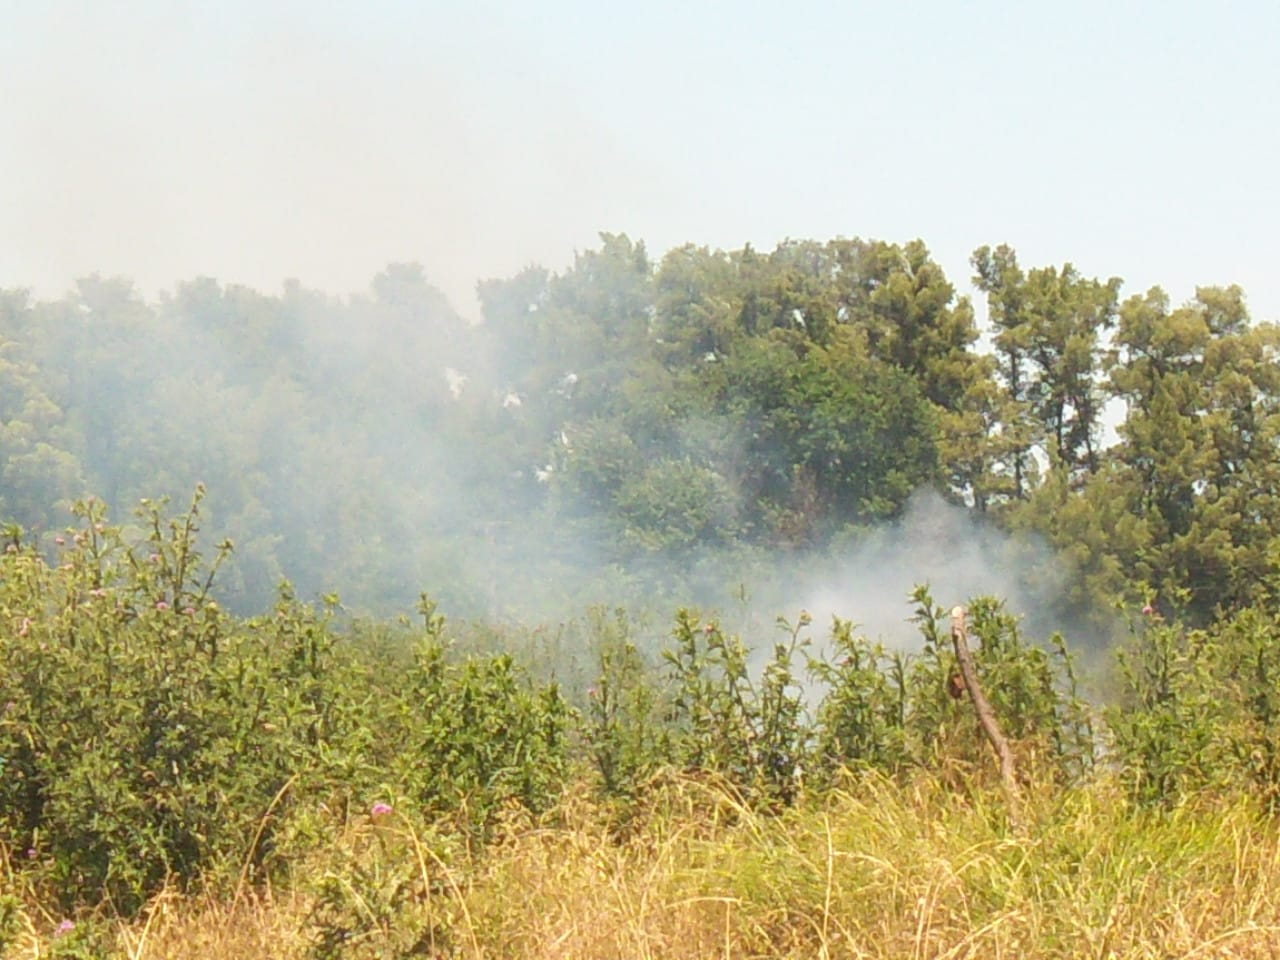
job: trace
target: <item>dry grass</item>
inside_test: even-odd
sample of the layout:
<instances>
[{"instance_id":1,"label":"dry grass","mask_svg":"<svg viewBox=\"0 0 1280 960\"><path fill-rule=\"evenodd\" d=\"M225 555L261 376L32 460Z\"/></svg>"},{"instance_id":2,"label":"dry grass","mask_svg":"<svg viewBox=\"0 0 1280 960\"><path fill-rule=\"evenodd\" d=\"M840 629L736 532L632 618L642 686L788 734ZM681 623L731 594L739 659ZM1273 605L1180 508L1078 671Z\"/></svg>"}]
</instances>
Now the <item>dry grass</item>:
<instances>
[{"instance_id":1,"label":"dry grass","mask_svg":"<svg viewBox=\"0 0 1280 960\"><path fill-rule=\"evenodd\" d=\"M534 824L514 815L495 845L475 856L420 835L408 822L352 825L299 871L309 879L290 892L259 891L219 901L162 896L142 920L102 922L113 955L134 958L301 958L335 916L353 919L355 930L337 955L354 957L432 955L466 958L814 958L1060 958L1280 957L1280 828L1244 801L1202 801L1162 814L1134 811L1108 783L1032 800L1030 825L1022 836L1009 836L996 801L989 809L928 779L907 787L868 777L774 817L755 813L717 785L684 779L655 786L648 804L624 824L583 795L569 797L553 816ZM56 919L31 908L10 957L51 956ZM326 876L342 893L345 912L313 912Z\"/></svg>"}]
</instances>

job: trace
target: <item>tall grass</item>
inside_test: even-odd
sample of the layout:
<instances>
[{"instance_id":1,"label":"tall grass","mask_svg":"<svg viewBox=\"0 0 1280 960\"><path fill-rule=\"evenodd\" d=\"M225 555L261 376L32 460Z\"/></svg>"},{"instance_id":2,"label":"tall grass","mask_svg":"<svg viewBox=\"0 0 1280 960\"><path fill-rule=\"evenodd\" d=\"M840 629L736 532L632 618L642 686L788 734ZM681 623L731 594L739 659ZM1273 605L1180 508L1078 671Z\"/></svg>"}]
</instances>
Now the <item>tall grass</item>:
<instances>
[{"instance_id":1,"label":"tall grass","mask_svg":"<svg viewBox=\"0 0 1280 960\"><path fill-rule=\"evenodd\" d=\"M1194 797L1171 809L1135 808L1118 785L1106 780L1031 798L1028 828L1015 835L1008 830L996 791L957 791L936 775L897 782L870 774L853 777L780 813L766 814L747 806L725 783L670 775L651 782L625 818L582 788L540 818L512 807L491 844L475 850L399 813L353 819L299 866L290 885L187 898L165 892L135 921L114 920L107 907L75 919L75 930L56 932L60 919L23 900L16 911L17 933L5 957L106 956L145 958L377 957L646 958L1274 957L1280 950L1280 828L1248 798Z\"/></svg>"}]
</instances>

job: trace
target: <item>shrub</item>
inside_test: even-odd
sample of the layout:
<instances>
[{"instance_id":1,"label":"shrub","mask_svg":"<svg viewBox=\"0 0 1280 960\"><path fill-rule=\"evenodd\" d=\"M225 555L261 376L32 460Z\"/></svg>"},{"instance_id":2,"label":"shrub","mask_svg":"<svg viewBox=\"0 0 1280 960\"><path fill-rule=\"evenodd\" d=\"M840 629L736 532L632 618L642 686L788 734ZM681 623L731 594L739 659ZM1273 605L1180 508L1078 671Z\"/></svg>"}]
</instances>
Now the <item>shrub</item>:
<instances>
[{"instance_id":1,"label":"shrub","mask_svg":"<svg viewBox=\"0 0 1280 960\"><path fill-rule=\"evenodd\" d=\"M162 503L144 502L139 514L147 534L139 544L127 545L120 529L107 524L100 502L88 500L75 508L82 525L62 537L53 567L28 546L0 558L0 612L15 628L0 641L0 703L4 703L0 748L9 775L0 780L0 823L22 870L34 871L64 903L106 897L127 913L165 884L186 885L226 861L260 866L270 846L270 825L262 820L294 773L313 759L328 735L329 694L324 685L328 650L324 625L285 595L272 619L246 626L229 617L210 595L214 572L232 547L226 542L207 566L195 546L202 491L198 491L186 513L169 522L161 520Z\"/></svg>"},{"instance_id":2,"label":"shrub","mask_svg":"<svg viewBox=\"0 0 1280 960\"><path fill-rule=\"evenodd\" d=\"M558 798L568 766L569 731L576 718L554 681L534 686L508 654L471 655L458 663L451 662L444 618L436 612L436 605L424 595L420 605L425 627L407 681L395 704L398 727L392 740L398 744L398 761L393 768L398 788L423 808L439 812L462 812L468 826L484 830L503 806L516 802L535 812L545 809Z\"/></svg>"}]
</instances>

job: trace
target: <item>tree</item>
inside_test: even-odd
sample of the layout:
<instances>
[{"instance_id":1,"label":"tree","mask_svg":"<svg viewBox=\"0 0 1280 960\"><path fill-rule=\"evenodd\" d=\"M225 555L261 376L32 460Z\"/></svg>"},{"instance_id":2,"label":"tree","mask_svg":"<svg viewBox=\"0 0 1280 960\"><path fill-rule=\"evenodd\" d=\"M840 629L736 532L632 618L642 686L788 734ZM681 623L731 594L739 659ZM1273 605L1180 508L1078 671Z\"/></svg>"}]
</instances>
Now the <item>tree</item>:
<instances>
[{"instance_id":1,"label":"tree","mask_svg":"<svg viewBox=\"0 0 1280 960\"><path fill-rule=\"evenodd\" d=\"M1113 326L1121 281L1116 277L1104 282L1084 279L1069 262L1060 271L1050 266L1028 272L1023 308L1029 329L1025 347L1035 370L1029 392L1031 411L1042 426L1052 454L1074 480L1099 470L1098 447L1101 411L1104 405L1101 378L1100 336Z\"/></svg>"},{"instance_id":2,"label":"tree","mask_svg":"<svg viewBox=\"0 0 1280 960\"><path fill-rule=\"evenodd\" d=\"M0 292L0 480L0 521L17 522L28 529L49 530L62 526L68 505L85 491L85 480L81 463L74 453L74 438L67 428L65 413L41 386L44 378L29 357L29 351L14 337L30 336L33 314L24 291Z\"/></svg>"},{"instance_id":3,"label":"tree","mask_svg":"<svg viewBox=\"0 0 1280 960\"><path fill-rule=\"evenodd\" d=\"M1280 336L1274 325L1250 326L1240 289L1199 288L1194 301L1173 311L1160 288L1127 300L1121 309L1111 379L1114 391L1128 403L1110 480L1146 529L1140 539L1144 547L1132 560L1131 572L1164 593L1168 603L1184 596L1189 617L1203 624L1216 613L1246 606L1261 590L1280 528L1280 470L1276 465L1280 432L1280 378L1276 373Z\"/></svg>"},{"instance_id":4,"label":"tree","mask_svg":"<svg viewBox=\"0 0 1280 960\"><path fill-rule=\"evenodd\" d=\"M1031 417L1031 376L1028 357L1030 329L1026 319L1025 290L1025 275L1017 263L1016 252L1003 245L993 250L985 245L974 252L971 262L976 272L973 283L987 295L989 318L996 331L994 339L999 373L1004 395L1000 404L1000 433L1007 446L1012 479L1011 497L1016 500L1024 499L1034 484L1036 465L1032 455L1033 446L1041 438Z\"/></svg>"}]
</instances>

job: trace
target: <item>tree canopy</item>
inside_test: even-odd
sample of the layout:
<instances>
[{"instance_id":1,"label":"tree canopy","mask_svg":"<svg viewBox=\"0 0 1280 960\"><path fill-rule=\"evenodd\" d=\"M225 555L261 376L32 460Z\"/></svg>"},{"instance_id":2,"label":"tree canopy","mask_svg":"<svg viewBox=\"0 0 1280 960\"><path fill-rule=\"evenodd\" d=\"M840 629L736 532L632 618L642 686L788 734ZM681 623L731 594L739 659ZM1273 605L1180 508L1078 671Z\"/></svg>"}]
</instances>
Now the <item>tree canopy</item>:
<instances>
[{"instance_id":1,"label":"tree canopy","mask_svg":"<svg viewBox=\"0 0 1280 960\"><path fill-rule=\"evenodd\" d=\"M467 323L415 264L390 264L363 293L337 299L290 282L272 295L200 277L149 303L125 279L86 277L61 299L36 302L21 289L0 292L0 514L40 540L57 536L70 501L93 492L124 518L138 501L208 486L207 522L237 544L224 586L231 602L260 607L286 576L308 594L336 588L369 610L404 605L426 583L458 608L482 607L515 580L552 595L570 589L570 569L623 580L642 570L680 571L712 550L825 551L901 514L914 492L931 488L987 525L1048 540L1069 570L1071 602L1102 609L1114 597L1148 600L1202 623L1256 601L1266 588L1280 541L1280 376L1277 327L1251 321L1239 287L1206 287L1180 306L1158 288L1122 298L1120 279L1084 277L1072 264L1025 269L1008 245L975 250L973 284L985 300L986 326L919 239L903 244L857 239L784 241L771 251L680 246L657 258L629 236L607 234L560 273L536 267L477 285L483 321Z\"/></svg>"}]
</instances>

